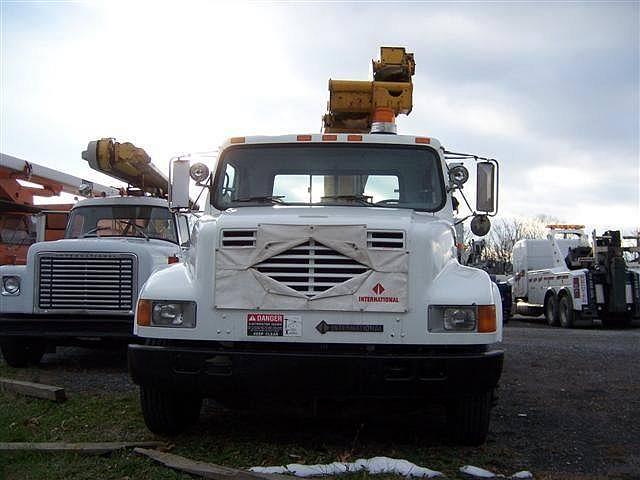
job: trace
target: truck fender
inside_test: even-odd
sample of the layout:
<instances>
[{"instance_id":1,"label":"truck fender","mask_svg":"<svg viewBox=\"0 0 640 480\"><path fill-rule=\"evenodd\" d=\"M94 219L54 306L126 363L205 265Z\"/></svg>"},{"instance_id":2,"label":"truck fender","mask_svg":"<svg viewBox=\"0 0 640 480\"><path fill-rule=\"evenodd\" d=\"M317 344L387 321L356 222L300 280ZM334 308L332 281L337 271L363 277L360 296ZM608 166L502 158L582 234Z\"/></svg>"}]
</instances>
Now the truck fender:
<instances>
[{"instance_id":1,"label":"truck fender","mask_svg":"<svg viewBox=\"0 0 640 480\"><path fill-rule=\"evenodd\" d=\"M195 301L196 296L194 279L188 266L184 263L180 262L156 271L150 276L141 289L138 299L159 300L172 300ZM139 328L136 321L134 324L134 334L138 334Z\"/></svg>"},{"instance_id":2,"label":"truck fender","mask_svg":"<svg viewBox=\"0 0 640 480\"><path fill-rule=\"evenodd\" d=\"M426 292L427 296L426 300L429 304L444 305L461 305L470 304L485 305L496 304L495 298L500 299L499 291L486 272L472 267L460 265L455 259L451 259L438 274Z\"/></svg>"},{"instance_id":3,"label":"truck fender","mask_svg":"<svg viewBox=\"0 0 640 480\"><path fill-rule=\"evenodd\" d=\"M4 265L0 267L0 282L3 276L18 276L21 282L20 291L17 295L0 295L0 313L26 312L33 313L33 275L28 265ZM2 289L2 285L0 285L0 290Z\"/></svg>"},{"instance_id":4,"label":"truck fender","mask_svg":"<svg viewBox=\"0 0 640 480\"><path fill-rule=\"evenodd\" d=\"M189 269L185 263L179 262L162 269L156 270L149 277L141 289L139 298L151 299L182 300L194 300L195 296L195 285L194 280Z\"/></svg>"}]
</instances>

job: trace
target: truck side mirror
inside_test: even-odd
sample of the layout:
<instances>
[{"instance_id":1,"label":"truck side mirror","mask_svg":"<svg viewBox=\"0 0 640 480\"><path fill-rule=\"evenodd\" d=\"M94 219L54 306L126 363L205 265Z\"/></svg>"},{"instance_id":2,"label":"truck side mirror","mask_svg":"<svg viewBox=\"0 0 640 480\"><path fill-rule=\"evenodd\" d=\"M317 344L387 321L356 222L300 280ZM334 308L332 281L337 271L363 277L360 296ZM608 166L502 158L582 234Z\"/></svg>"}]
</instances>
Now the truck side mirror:
<instances>
[{"instance_id":1,"label":"truck side mirror","mask_svg":"<svg viewBox=\"0 0 640 480\"><path fill-rule=\"evenodd\" d=\"M189 173L190 163L188 159L176 158L170 162L170 172L168 198L170 208L175 209L188 209L190 205L189 191L190 177Z\"/></svg>"},{"instance_id":2,"label":"truck side mirror","mask_svg":"<svg viewBox=\"0 0 640 480\"><path fill-rule=\"evenodd\" d=\"M497 166L495 162L485 161L477 162L476 182L477 186L476 211L491 215L497 213Z\"/></svg>"}]
</instances>

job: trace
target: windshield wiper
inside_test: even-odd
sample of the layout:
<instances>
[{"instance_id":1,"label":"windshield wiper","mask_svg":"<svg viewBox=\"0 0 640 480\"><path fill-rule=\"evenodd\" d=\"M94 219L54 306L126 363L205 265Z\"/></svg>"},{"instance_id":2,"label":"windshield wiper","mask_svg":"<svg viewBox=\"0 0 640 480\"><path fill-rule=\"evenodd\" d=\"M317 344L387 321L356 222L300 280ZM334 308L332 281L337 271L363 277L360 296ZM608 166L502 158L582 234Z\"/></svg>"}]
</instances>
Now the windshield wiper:
<instances>
[{"instance_id":1,"label":"windshield wiper","mask_svg":"<svg viewBox=\"0 0 640 480\"><path fill-rule=\"evenodd\" d=\"M234 200L236 202L244 202L261 201L263 202L268 201L274 204L282 204L286 203L281 200L284 196L264 195L266 196L254 196L242 198Z\"/></svg>"},{"instance_id":2,"label":"windshield wiper","mask_svg":"<svg viewBox=\"0 0 640 480\"><path fill-rule=\"evenodd\" d=\"M350 194L348 195L326 195L322 197L322 200L326 199L345 200L353 200L358 202L363 205L370 206L374 206L371 202L373 196L363 195L358 195Z\"/></svg>"},{"instance_id":3,"label":"windshield wiper","mask_svg":"<svg viewBox=\"0 0 640 480\"><path fill-rule=\"evenodd\" d=\"M118 222L129 226L134 227L135 230L143 236L144 236L147 241L149 241L150 237L145 232L140 226L133 222L118 220Z\"/></svg>"},{"instance_id":4,"label":"windshield wiper","mask_svg":"<svg viewBox=\"0 0 640 480\"><path fill-rule=\"evenodd\" d=\"M96 234L92 236L97 236L96 232L97 232L101 230L107 230L111 228L109 227L103 226L99 226L89 230L80 236L79 238L84 238L89 235Z\"/></svg>"}]
</instances>

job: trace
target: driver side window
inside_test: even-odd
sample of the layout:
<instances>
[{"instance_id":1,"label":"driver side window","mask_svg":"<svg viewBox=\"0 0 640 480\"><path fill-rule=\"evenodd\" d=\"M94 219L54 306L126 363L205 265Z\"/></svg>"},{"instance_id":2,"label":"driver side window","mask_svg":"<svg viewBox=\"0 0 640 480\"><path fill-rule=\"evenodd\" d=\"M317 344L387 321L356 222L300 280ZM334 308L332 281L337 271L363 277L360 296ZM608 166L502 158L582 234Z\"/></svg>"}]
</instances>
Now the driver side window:
<instances>
[{"instance_id":1,"label":"driver side window","mask_svg":"<svg viewBox=\"0 0 640 480\"><path fill-rule=\"evenodd\" d=\"M222 191L222 196L224 203L228 202L235 198L234 194L236 190L235 181L235 168L231 164L227 164L224 177L224 181Z\"/></svg>"}]
</instances>

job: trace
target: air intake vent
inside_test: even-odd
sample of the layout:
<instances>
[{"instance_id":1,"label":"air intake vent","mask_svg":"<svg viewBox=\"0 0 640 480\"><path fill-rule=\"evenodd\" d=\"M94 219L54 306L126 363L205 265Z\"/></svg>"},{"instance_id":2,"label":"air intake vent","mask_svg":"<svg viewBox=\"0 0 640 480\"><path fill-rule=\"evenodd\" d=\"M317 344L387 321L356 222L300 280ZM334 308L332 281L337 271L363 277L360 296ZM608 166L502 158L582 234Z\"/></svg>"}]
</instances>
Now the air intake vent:
<instances>
[{"instance_id":1,"label":"air intake vent","mask_svg":"<svg viewBox=\"0 0 640 480\"><path fill-rule=\"evenodd\" d=\"M311 297L332 287L347 281L367 271L368 267L347 256L333 250L312 239L306 243L274 256L254 266L255 269L271 278Z\"/></svg>"},{"instance_id":2,"label":"air intake vent","mask_svg":"<svg viewBox=\"0 0 640 480\"><path fill-rule=\"evenodd\" d=\"M223 230L222 235L222 248L254 248L256 245L256 230Z\"/></svg>"},{"instance_id":3,"label":"air intake vent","mask_svg":"<svg viewBox=\"0 0 640 480\"><path fill-rule=\"evenodd\" d=\"M367 247L371 249L405 249L405 236L403 231L367 231Z\"/></svg>"},{"instance_id":4,"label":"air intake vent","mask_svg":"<svg viewBox=\"0 0 640 480\"><path fill-rule=\"evenodd\" d=\"M66 311L91 310L110 312L131 312L135 303L136 277L136 265L135 256L130 254L107 254L86 252L74 254L45 254L39 257L38 307L44 310Z\"/></svg>"}]
</instances>

